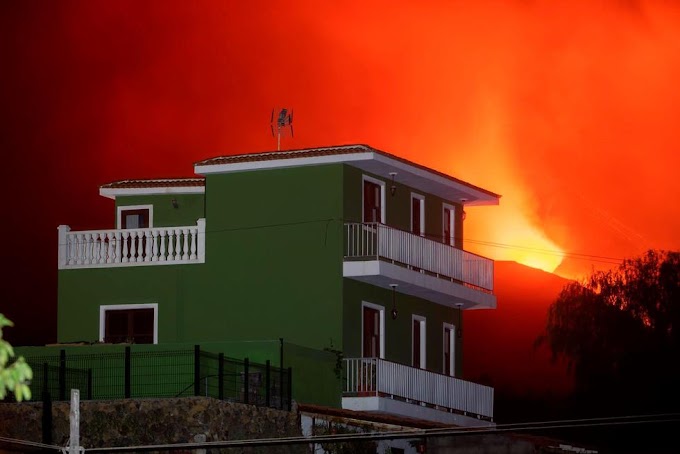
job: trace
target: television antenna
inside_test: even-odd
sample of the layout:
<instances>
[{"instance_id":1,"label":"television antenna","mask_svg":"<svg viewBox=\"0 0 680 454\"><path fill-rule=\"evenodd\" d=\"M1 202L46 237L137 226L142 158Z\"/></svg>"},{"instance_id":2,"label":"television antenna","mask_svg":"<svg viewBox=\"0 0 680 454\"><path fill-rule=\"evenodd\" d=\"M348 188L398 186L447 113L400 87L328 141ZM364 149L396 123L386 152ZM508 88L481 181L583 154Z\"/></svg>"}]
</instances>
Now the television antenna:
<instances>
[{"instance_id":1,"label":"television antenna","mask_svg":"<svg viewBox=\"0 0 680 454\"><path fill-rule=\"evenodd\" d=\"M290 111L286 108L281 108L275 116L275 110L277 109L272 109L270 123L271 130L272 136L276 135L277 139L277 151L280 151L280 146L282 129L289 128L290 130L291 137L294 137L292 124L293 120L293 112L292 108ZM274 133L276 128L276 134Z\"/></svg>"}]
</instances>

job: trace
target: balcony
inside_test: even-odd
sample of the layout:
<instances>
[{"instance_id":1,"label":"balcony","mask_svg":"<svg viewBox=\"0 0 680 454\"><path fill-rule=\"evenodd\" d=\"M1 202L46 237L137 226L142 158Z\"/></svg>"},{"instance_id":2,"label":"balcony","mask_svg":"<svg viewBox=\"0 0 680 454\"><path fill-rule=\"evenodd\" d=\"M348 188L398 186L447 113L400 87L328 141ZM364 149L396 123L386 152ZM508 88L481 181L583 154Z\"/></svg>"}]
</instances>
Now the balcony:
<instances>
[{"instance_id":1,"label":"balcony","mask_svg":"<svg viewBox=\"0 0 680 454\"><path fill-rule=\"evenodd\" d=\"M205 219L199 219L196 226L163 227L139 229L121 229L82 231L71 231L69 226L59 226L59 269L95 268L205 263Z\"/></svg>"},{"instance_id":2,"label":"balcony","mask_svg":"<svg viewBox=\"0 0 680 454\"><path fill-rule=\"evenodd\" d=\"M345 223L345 247L343 269L343 276L389 289L391 284L398 284L398 292L426 299L446 306L467 309L496 308L496 299L493 293L493 261L488 259L430 239L378 223Z\"/></svg>"},{"instance_id":3,"label":"balcony","mask_svg":"<svg viewBox=\"0 0 680 454\"><path fill-rule=\"evenodd\" d=\"M493 388L441 374L396 363L377 358L345 358L346 382L342 400L342 408L360 411L370 411L429 420L442 423L464 426L492 426L494 392Z\"/></svg>"}]
</instances>

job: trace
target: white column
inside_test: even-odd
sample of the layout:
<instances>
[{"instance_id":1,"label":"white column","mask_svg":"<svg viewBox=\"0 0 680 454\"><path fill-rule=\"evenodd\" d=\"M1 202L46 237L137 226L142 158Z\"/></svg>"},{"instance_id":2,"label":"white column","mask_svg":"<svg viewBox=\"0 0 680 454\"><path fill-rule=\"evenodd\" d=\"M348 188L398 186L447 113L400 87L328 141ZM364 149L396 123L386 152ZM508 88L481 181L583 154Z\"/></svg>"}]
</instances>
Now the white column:
<instances>
[{"instance_id":1,"label":"white column","mask_svg":"<svg viewBox=\"0 0 680 454\"><path fill-rule=\"evenodd\" d=\"M201 218L197 220L198 232L197 256L199 262L205 262L205 245L206 223L206 218Z\"/></svg>"},{"instance_id":2,"label":"white column","mask_svg":"<svg viewBox=\"0 0 680 454\"><path fill-rule=\"evenodd\" d=\"M71 228L67 225L58 225L58 268L61 269L66 268L69 258L69 250L67 241L67 235Z\"/></svg>"},{"instance_id":3,"label":"white column","mask_svg":"<svg viewBox=\"0 0 680 454\"><path fill-rule=\"evenodd\" d=\"M182 260L186 260L185 261L189 259L189 229L182 229L183 239L183 249Z\"/></svg>"}]
</instances>

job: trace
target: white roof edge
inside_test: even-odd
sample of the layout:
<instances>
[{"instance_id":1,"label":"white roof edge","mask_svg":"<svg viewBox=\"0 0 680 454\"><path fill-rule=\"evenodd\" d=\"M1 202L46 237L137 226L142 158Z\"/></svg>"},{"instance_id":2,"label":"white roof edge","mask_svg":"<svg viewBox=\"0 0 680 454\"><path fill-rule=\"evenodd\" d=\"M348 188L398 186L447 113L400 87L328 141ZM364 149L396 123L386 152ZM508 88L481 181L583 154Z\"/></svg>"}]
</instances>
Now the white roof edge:
<instances>
[{"instance_id":1,"label":"white roof edge","mask_svg":"<svg viewBox=\"0 0 680 454\"><path fill-rule=\"evenodd\" d=\"M470 193L474 199L464 204L469 206L492 205L499 205L500 196L495 196L476 188L462 182L454 181L441 175L429 171L406 163L378 153L375 157L376 161L382 162L391 166L402 169L420 177L428 179L447 186L455 186L460 188L464 188L464 191Z\"/></svg>"},{"instance_id":2,"label":"white roof edge","mask_svg":"<svg viewBox=\"0 0 680 454\"><path fill-rule=\"evenodd\" d=\"M471 200L464 204L469 206L498 205L500 196L495 196L463 182L454 181L439 174L382 154L367 150L365 152L294 158L277 159L260 161L251 161L234 163L199 165L194 165L194 172L199 175L204 175L281 168L326 164L343 163L351 164L352 162L374 160L411 173L449 187L455 187L471 194Z\"/></svg>"},{"instance_id":3,"label":"white roof edge","mask_svg":"<svg viewBox=\"0 0 680 454\"><path fill-rule=\"evenodd\" d=\"M144 188L100 188L100 196L115 200L117 196L153 195L174 194L204 194L205 190L205 186L186 186L182 187L166 187Z\"/></svg>"},{"instance_id":4,"label":"white roof edge","mask_svg":"<svg viewBox=\"0 0 680 454\"><path fill-rule=\"evenodd\" d=\"M200 175L243 171L294 167L314 165L339 163L374 159L375 153L368 151L358 153L335 154L331 155L281 159L277 160L251 161L237 163L202 165L195 165L194 172Z\"/></svg>"}]
</instances>

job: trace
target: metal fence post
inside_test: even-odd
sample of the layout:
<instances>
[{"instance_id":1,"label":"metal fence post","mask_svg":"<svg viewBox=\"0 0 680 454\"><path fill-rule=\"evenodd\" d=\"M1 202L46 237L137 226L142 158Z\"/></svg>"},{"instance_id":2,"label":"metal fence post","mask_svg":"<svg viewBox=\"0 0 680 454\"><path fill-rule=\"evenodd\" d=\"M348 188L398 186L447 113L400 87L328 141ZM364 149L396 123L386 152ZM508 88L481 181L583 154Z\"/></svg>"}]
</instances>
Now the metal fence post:
<instances>
[{"instance_id":1,"label":"metal fence post","mask_svg":"<svg viewBox=\"0 0 680 454\"><path fill-rule=\"evenodd\" d=\"M218 356L218 396L220 400L224 400L224 353L219 353Z\"/></svg>"},{"instance_id":2,"label":"metal fence post","mask_svg":"<svg viewBox=\"0 0 680 454\"><path fill-rule=\"evenodd\" d=\"M270 360L266 360L265 381L265 403L266 407L270 407Z\"/></svg>"},{"instance_id":3,"label":"metal fence post","mask_svg":"<svg viewBox=\"0 0 680 454\"><path fill-rule=\"evenodd\" d=\"M60 349L59 373L59 379L58 377L59 385L59 400L63 401L66 400L66 352L63 348L61 351Z\"/></svg>"},{"instance_id":4,"label":"metal fence post","mask_svg":"<svg viewBox=\"0 0 680 454\"><path fill-rule=\"evenodd\" d=\"M43 379L42 402L42 419L41 423L42 427L42 443L47 444L52 444L52 402L48 387L48 382L49 378L48 373L48 363L43 363Z\"/></svg>"},{"instance_id":5,"label":"metal fence post","mask_svg":"<svg viewBox=\"0 0 680 454\"><path fill-rule=\"evenodd\" d=\"M87 373L87 400L92 400L92 394L93 396L92 389L92 368L88 368Z\"/></svg>"},{"instance_id":6,"label":"metal fence post","mask_svg":"<svg viewBox=\"0 0 680 454\"><path fill-rule=\"evenodd\" d=\"M124 356L124 398L131 398L131 347L126 345Z\"/></svg>"},{"instance_id":7,"label":"metal fence post","mask_svg":"<svg viewBox=\"0 0 680 454\"><path fill-rule=\"evenodd\" d=\"M200 346L195 344L194 349L194 396L200 396Z\"/></svg>"},{"instance_id":8,"label":"metal fence post","mask_svg":"<svg viewBox=\"0 0 680 454\"><path fill-rule=\"evenodd\" d=\"M290 366L288 369L287 398L288 396L288 411L292 411L292 369Z\"/></svg>"},{"instance_id":9,"label":"metal fence post","mask_svg":"<svg viewBox=\"0 0 680 454\"><path fill-rule=\"evenodd\" d=\"M284 368L284 342L283 338L279 338L280 344L279 379L279 409L283 409L283 394L284 378L283 374Z\"/></svg>"},{"instance_id":10,"label":"metal fence post","mask_svg":"<svg viewBox=\"0 0 680 454\"><path fill-rule=\"evenodd\" d=\"M249 402L249 359L245 357L244 362L244 404L248 404Z\"/></svg>"}]
</instances>

